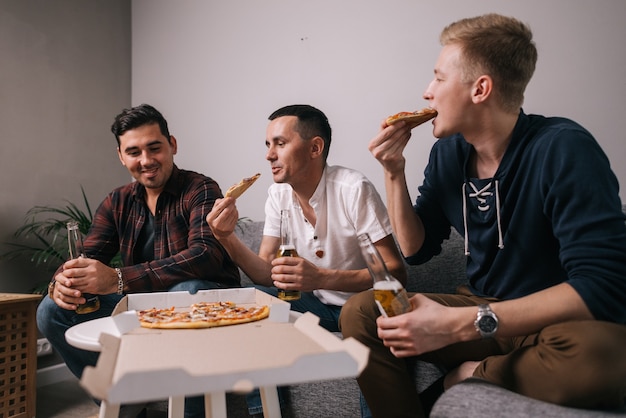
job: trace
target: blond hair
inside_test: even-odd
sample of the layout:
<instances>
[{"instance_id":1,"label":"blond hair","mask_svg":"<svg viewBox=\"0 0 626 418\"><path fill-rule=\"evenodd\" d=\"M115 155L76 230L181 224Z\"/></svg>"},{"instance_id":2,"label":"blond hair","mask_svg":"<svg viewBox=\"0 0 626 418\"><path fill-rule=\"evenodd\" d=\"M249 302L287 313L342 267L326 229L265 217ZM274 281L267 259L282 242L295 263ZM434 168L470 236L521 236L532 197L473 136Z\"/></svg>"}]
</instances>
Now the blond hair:
<instances>
[{"instance_id":1,"label":"blond hair","mask_svg":"<svg viewBox=\"0 0 626 418\"><path fill-rule=\"evenodd\" d=\"M496 14L487 14L481 16L463 19L449 25L441 32L440 41L443 46L454 44L461 46L463 74L464 81L473 81L482 74L490 75L494 82L494 91L502 106L508 111L519 111L524 99L524 91L534 72L537 59L537 50L532 39L532 33L529 27L517 19Z\"/></svg>"}]
</instances>

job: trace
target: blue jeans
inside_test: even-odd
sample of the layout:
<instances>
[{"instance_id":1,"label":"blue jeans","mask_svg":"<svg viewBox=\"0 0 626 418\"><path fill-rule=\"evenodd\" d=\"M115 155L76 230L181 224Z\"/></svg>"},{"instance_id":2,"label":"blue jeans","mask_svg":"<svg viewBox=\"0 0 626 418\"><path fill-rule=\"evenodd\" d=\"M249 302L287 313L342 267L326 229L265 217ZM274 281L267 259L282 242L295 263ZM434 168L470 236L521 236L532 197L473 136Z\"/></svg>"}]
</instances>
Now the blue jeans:
<instances>
[{"instance_id":1,"label":"blue jeans","mask_svg":"<svg viewBox=\"0 0 626 418\"><path fill-rule=\"evenodd\" d=\"M331 332L339 332L338 321L341 310L341 306L327 305L323 303L311 292L303 292L299 300L290 301L291 305L291 310L298 312L311 312L320 318L319 325ZM262 404L259 390L255 389L246 396L248 406L249 415L259 414L263 412ZM276 297L278 288L256 285L255 288ZM286 401L286 395L284 386L278 388L279 401L282 409Z\"/></svg>"},{"instance_id":2,"label":"blue jeans","mask_svg":"<svg viewBox=\"0 0 626 418\"><path fill-rule=\"evenodd\" d=\"M372 414L370 409L369 408L363 395L359 390L359 399L361 415L361 418L372 418Z\"/></svg>"},{"instance_id":3,"label":"blue jeans","mask_svg":"<svg viewBox=\"0 0 626 418\"><path fill-rule=\"evenodd\" d=\"M291 305L291 310L302 313L311 312L320 318L319 324L324 328L330 332L340 332L338 324L341 306L329 305L323 303L311 292L303 292L299 300L290 301ZM274 287L268 287L256 285L255 288L276 297L278 289Z\"/></svg>"},{"instance_id":4,"label":"blue jeans","mask_svg":"<svg viewBox=\"0 0 626 418\"><path fill-rule=\"evenodd\" d=\"M110 295L99 295L100 307L98 311L86 314L77 314L73 311L62 309L48 297L43 298L37 310L37 324L40 331L48 340L52 346L65 362L70 371L80 379L85 366L95 366L100 353L83 350L72 346L65 340L65 332L72 326L94 319L110 316L117 303L121 300L123 296L112 294ZM168 291L188 291L193 294L200 290L223 288L223 284L202 280L189 280L171 287ZM205 417L203 395L195 397L187 397L185 401L185 418Z\"/></svg>"}]
</instances>

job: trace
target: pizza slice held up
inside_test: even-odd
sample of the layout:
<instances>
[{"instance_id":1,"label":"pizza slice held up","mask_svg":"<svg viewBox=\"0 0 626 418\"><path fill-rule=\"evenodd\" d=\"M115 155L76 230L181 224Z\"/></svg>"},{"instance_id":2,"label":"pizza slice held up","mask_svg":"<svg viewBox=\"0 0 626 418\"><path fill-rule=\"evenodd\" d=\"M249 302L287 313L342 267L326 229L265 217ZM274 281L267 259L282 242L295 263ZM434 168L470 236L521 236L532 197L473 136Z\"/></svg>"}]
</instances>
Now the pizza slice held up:
<instances>
[{"instance_id":1,"label":"pizza slice held up","mask_svg":"<svg viewBox=\"0 0 626 418\"><path fill-rule=\"evenodd\" d=\"M424 108L424 109L412 112L400 112L388 117L386 120L386 125L392 125L400 121L405 121L411 129L412 129L432 119L437 115L437 111L433 109L429 108Z\"/></svg>"},{"instance_id":2,"label":"pizza slice held up","mask_svg":"<svg viewBox=\"0 0 626 418\"><path fill-rule=\"evenodd\" d=\"M242 195L260 176L260 173L256 173L255 175L243 179L239 182L230 187L225 193L225 197L232 197L236 199Z\"/></svg>"}]
</instances>

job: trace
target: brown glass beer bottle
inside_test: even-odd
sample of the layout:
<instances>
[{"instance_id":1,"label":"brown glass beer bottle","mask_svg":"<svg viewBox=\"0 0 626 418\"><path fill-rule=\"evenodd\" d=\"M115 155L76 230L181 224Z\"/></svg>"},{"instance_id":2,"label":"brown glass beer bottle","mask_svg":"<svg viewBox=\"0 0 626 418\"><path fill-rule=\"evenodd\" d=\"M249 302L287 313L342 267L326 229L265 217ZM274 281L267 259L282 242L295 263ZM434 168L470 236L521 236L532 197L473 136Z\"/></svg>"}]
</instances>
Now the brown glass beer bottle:
<instances>
[{"instance_id":1,"label":"brown glass beer bottle","mask_svg":"<svg viewBox=\"0 0 626 418\"><path fill-rule=\"evenodd\" d=\"M281 210L280 235L280 245L276 257L299 257L293 242L290 219L290 210L283 209L285 210ZM297 300L302 296L299 290L288 290L278 289L278 298L286 301Z\"/></svg>"},{"instance_id":2,"label":"brown glass beer bottle","mask_svg":"<svg viewBox=\"0 0 626 418\"><path fill-rule=\"evenodd\" d=\"M366 262L368 269L373 280L373 287L374 297L380 311L383 316L393 316L405 313L411 310L411 305L406 291L400 282L390 274L386 266L382 257L371 240L368 234L365 233L358 236L362 254Z\"/></svg>"},{"instance_id":3,"label":"brown glass beer bottle","mask_svg":"<svg viewBox=\"0 0 626 418\"><path fill-rule=\"evenodd\" d=\"M68 235L69 255L70 259L73 259L85 256L84 251L82 238L77 221L68 221L67 226ZM81 294L86 300L86 302L77 306L76 312L79 314L84 314L97 311L100 307L100 302L98 296L86 293Z\"/></svg>"}]
</instances>

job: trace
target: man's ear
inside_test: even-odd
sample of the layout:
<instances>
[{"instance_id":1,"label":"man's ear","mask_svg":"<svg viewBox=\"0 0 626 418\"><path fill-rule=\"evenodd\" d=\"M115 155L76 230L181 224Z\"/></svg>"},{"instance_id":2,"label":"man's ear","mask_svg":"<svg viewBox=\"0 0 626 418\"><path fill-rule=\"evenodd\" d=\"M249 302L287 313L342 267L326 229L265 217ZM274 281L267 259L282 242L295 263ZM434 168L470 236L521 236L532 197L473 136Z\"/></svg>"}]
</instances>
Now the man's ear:
<instances>
[{"instance_id":1,"label":"man's ear","mask_svg":"<svg viewBox=\"0 0 626 418\"><path fill-rule=\"evenodd\" d=\"M317 158L318 156L322 156L323 154L325 144L323 139L319 136L317 136L311 139L311 154L313 158Z\"/></svg>"},{"instance_id":2,"label":"man's ear","mask_svg":"<svg viewBox=\"0 0 626 418\"><path fill-rule=\"evenodd\" d=\"M172 153L174 156L177 152L177 142L176 138L172 135L170 137L170 145L172 148Z\"/></svg>"},{"instance_id":3,"label":"man's ear","mask_svg":"<svg viewBox=\"0 0 626 418\"><path fill-rule=\"evenodd\" d=\"M483 102L492 94L493 86L493 81L491 77L487 75L482 75L475 81L472 90L472 102L477 103Z\"/></svg>"},{"instance_id":4,"label":"man's ear","mask_svg":"<svg viewBox=\"0 0 626 418\"><path fill-rule=\"evenodd\" d=\"M123 166L127 166L126 165L122 157L122 155L120 147L118 145L117 149L118 157L120 161Z\"/></svg>"}]
</instances>

